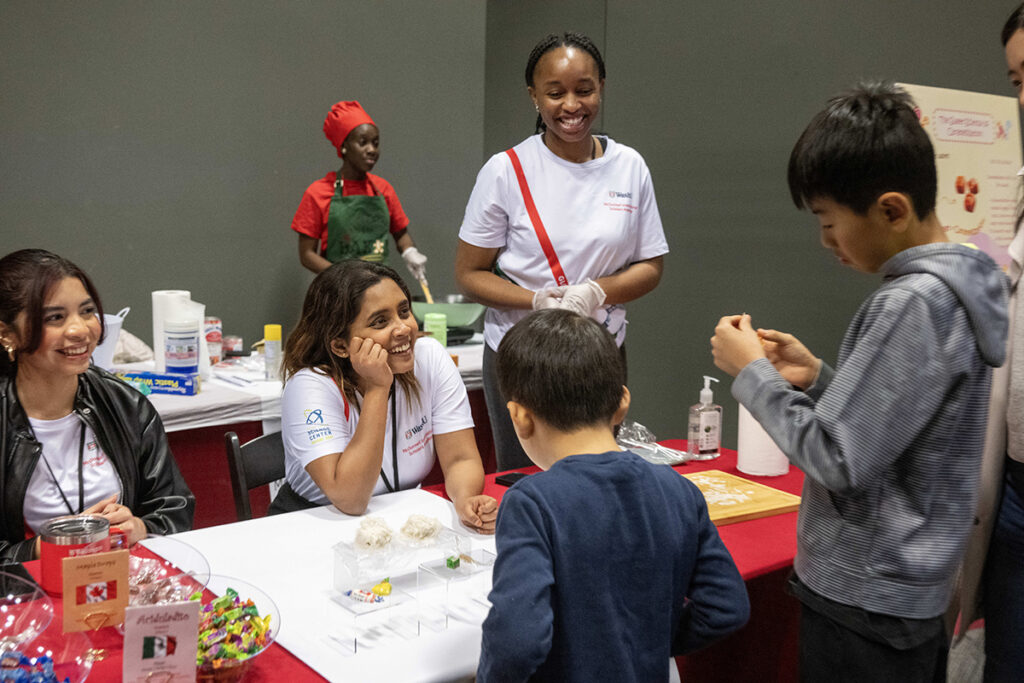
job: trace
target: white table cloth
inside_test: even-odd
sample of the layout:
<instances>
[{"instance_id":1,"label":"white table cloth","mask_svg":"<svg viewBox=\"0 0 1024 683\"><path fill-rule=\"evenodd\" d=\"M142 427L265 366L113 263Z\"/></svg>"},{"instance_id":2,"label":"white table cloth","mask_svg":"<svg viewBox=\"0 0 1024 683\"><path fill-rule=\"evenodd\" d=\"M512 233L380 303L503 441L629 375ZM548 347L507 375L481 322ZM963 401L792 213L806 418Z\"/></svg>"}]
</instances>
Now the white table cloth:
<instances>
[{"instance_id":1,"label":"white table cloth","mask_svg":"<svg viewBox=\"0 0 1024 683\"><path fill-rule=\"evenodd\" d=\"M395 635L369 649L361 647L355 654L343 652L330 638L331 631L349 616L333 599L333 546L340 541L351 541L363 517L347 516L330 506L176 534L173 538L189 543L207 558L212 573L239 578L264 590L275 602L281 613L281 631L276 641L329 680L392 681L450 680L474 674L480 654L481 622L451 621L447 629L439 632L423 628L419 636L404 638ZM450 501L419 489L372 497L366 514L384 517L396 531L411 512L433 516L476 547L495 552L493 536L480 535L461 526Z\"/></svg>"}]
</instances>

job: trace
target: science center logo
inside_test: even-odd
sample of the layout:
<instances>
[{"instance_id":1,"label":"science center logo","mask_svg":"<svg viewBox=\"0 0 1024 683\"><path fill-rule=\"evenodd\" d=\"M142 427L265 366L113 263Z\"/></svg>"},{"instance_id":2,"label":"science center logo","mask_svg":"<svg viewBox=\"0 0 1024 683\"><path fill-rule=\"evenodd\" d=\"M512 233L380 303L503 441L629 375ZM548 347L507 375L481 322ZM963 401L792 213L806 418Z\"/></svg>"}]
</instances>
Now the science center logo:
<instances>
[{"instance_id":1,"label":"science center logo","mask_svg":"<svg viewBox=\"0 0 1024 683\"><path fill-rule=\"evenodd\" d=\"M305 410L304 413L306 417L306 424L321 424L324 422L321 409L317 409L313 410Z\"/></svg>"}]
</instances>

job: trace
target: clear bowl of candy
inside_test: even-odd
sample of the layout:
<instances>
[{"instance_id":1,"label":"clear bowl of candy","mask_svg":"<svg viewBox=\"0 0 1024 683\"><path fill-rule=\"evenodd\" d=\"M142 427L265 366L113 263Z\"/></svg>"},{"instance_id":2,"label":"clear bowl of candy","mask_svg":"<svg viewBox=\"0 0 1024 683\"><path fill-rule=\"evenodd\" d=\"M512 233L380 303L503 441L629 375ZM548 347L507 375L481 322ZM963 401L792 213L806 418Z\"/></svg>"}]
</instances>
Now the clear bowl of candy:
<instances>
[{"instance_id":1,"label":"clear bowl of candy","mask_svg":"<svg viewBox=\"0 0 1024 683\"><path fill-rule=\"evenodd\" d=\"M17 652L12 651L0 656L0 670L9 677L2 680L48 683L82 683L88 677L93 665L92 644L88 637L82 632L63 633L59 622L53 624L30 644L21 648ZM14 673L14 668L24 672L21 679L16 677L20 674Z\"/></svg>"},{"instance_id":2,"label":"clear bowl of candy","mask_svg":"<svg viewBox=\"0 0 1024 683\"><path fill-rule=\"evenodd\" d=\"M242 680L255 658L267 649L274 642L281 626L280 613L274 601L262 590L243 580L220 575L210 575L208 584L203 592L200 619L196 681L204 682L228 683Z\"/></svg>"},{"instance_id":3,"label":"clear bowl of candy","mask_svg":"<svg viewBox=\"0 0 1024 683\"><path fill-rule=\"evenodd\" d=\"M205 557L191 545L173 538L164 536L149 536L131 548L129 558L129 602L131 606L165 604L187 600L206 586L210 575L209 565Z\"/></svg>"},{"instance_id":4,"label":"clear bowl of candy","mask_svg":"<svg viewBox=\"0 0 1024 683\"><path fill-rule=\"evenodd\" d=\"M48 627L54 616L54 609L52 601L40 587L34 582L7 572L0 572L0 653L21 649L39 636Z\"/></svg>"}]
</instances>

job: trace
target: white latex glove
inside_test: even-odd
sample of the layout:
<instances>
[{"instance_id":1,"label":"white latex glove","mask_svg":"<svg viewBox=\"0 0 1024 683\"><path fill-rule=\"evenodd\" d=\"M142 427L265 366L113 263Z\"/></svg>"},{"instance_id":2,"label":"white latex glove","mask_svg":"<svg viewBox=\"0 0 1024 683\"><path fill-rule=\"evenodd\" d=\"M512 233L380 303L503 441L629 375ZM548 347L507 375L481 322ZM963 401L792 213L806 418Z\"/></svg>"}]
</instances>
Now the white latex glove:
<instances>
[{"instance_id":1,"label":"white latex glove","mask_svg":"<svg viewBox=\"0 0 1024 683\"><path fill-rule=\"evenodd\" d=\"M416 280L426 282L425 269L425 265L428 259L414 245L403 251L401 255L409 271Z\"/></svg>"},{"instance_id":2,"label":"white latex glove","mask_svg":"<svg viewBox=\"0 0 1024 683\"><path fill-rule=\"evenodd\" d=\"M533 310L538 310L559 308L561 298L569 287L561 286L562 287L546 288L535 291L532 303Z\"/></svg>"},{"instance_id":3,"label":"white latex glove","mask_svg":"<svg viewBox=\"0 0 1024 683\"><path fill-rule=\"evenodd\" d=\"M590 317L597 308L602 305L606 298L604 290L592 279L588 279L580 284L568 286L562 297L560 308L571 310L583 316Z\"/></svg>"}]
</instances>

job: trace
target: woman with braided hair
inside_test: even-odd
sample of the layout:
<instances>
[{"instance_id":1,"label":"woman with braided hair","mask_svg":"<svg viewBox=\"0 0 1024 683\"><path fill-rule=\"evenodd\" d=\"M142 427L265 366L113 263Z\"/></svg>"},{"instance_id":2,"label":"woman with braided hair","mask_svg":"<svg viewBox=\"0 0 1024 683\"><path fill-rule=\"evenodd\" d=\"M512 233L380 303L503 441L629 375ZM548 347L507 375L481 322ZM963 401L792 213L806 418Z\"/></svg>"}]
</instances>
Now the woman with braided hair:
<instances>
[{"instance_id":1,"label":"woman with braided hair","mask_svg":"<svg viewBox=\"0 0 1024 683\"><path fill-rule=\"evenodd\" d=\"M498 470L528 466L530 462L520 447L495 379L494 354L504 334L532 309L567 308L600 321L623 349L626 323L624 304L653 291L660 279L667 247L649 170L638 152L592 130L599 115L606 73L601 53L589 38L576 32L547 35L532 51L525 70L526 88L538 114L536 133L511 149L493 156L479 172L460 230L455 266L457 285L466 296L487 306L483 367L485 398L494 435Z\"/></svg>"}]
</instances>

